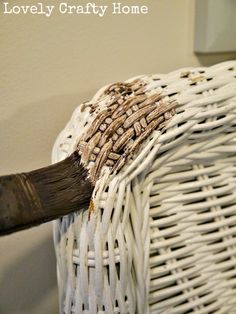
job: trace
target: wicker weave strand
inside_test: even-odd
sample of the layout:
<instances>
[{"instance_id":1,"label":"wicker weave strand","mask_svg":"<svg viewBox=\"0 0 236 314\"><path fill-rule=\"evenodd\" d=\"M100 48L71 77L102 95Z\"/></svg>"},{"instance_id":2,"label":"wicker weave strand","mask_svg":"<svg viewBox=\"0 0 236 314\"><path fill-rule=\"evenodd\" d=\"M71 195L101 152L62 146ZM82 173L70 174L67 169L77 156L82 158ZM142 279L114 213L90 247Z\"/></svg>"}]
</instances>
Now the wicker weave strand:
<instances>
[{"instance_id":1,"label":"wicker weave strand","mask_svg":"<svg viewBox=\"0 0 236 314\"><path fill-rule=\"evenodd\" d=\"M91 118L94 116L93 120L88 129L85 130L83 135L78 144L78 151L80 152L82 161L89 170L91 180L96 183L104 167L110 168L110 173L117 173L127 161L137 150L143 141L151 134L153 130L163 130L175 114L175 101L168 102L158 93L146 93L143 87L146 85L140 80L137 79L129 83L119 83L113 84L105 90L103 94L99 96L100 102L96 102L96 106L92 103L83 104L90 107ZM106 103L106 108L102 105L102 99L109 94L111 100Z\"/></svg>"},{"instance_id":2,"label":"wicker weave strand","mask_svg":"<svg viewBox=\"0 0 236 314\"><path fill-rule=\"evenodd\" d=\"M79 147L87 162L94 162L92 154L102 148L93 143L93 152L82 152L84 145L98 132L98 128L88 133L94 126L94 119L99 119L99 111L106 111L107 107L116 105L120 97L120 89L126 86L133 86L132 107L145 101L143 95L161 95L161 99L167 104L175 104L175 114L162 131L154 128L135 153L127 159L118 173L112 174L107 170L114 165L115 151L119 146L117 142L123 133L117 128L117 137L113 138L112 147L103 164L109 166L101 168L96 185L95 210L89 215L88 211L68 215L54 223L54 237L57 260L58 281L60 296L60 313L177 313L195 313L199 314L220 313L236 313L236 61L230 61L207 68L185 68L167 74L140 76L119 84L113 84L100 89L91 101L78 107L73 114L71 119L56 141L53 151L53 162L62 160ZM140 118L131 122L133 132L128 133L139 136L140 124L143 129L149 113L145 112L145 121ZM116 119L121 105L114 109L112 121L105 117L107 125ZM102 137L108 128L98 123ZM127 117L122 123L122 129L126 120L127 131L130 125Z\"/></svg>"}]
</instances>

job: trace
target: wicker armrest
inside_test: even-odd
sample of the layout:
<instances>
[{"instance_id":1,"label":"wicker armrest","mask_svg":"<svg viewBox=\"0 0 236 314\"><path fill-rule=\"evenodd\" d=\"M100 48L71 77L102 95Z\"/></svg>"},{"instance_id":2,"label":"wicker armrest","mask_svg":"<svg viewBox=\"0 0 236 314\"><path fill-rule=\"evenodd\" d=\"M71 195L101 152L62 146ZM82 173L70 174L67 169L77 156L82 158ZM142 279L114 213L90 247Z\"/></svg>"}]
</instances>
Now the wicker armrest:
<instances>
[{"instance_id":1,"label":"wicker armrest","mask_svg":"<svg viewBox=\"0 0 236 314\"><path fill-rule=\"evenodd\" d=\"M62 160L76 149L80 151L83 160L90 170L96 183L93 199L94 205L87 211L68 215L54 223L54 237L56 250L61 313L207 313L236 313L236 137L236 61L230 61L207 68L187 68L163 75L146 75L100 89L91 101L81 105L74 112L71 119L56 141L53 151L53 162ZM137 140L146 130L150 130L136 146ZM159 122L148 128L149 123L160 117Z\"/></svg>"}]
</instances>

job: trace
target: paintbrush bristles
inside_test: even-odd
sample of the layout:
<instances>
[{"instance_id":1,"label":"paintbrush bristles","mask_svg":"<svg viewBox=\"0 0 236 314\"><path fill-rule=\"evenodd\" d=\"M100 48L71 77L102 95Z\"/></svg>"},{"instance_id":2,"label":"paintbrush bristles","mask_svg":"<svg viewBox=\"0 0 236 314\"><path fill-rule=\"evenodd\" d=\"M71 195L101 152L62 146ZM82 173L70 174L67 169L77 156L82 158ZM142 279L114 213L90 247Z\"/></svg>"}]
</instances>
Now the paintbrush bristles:
<instances>
[{"instance_id":1,"label":"paintbrush bristles","mask_svg":"<svg viewBox=\"0 0 236 314\"><path fill-rule=\"evenodd\" d=\"M88 171L84 168L80 162L80 158L79 153L75 152L64 160L51 166L39 170L33 171L28 174L40 197L42 205L50 211L51 207L63 208L64 210L69 212L75 209L76 206L87 206L90 200L93 188L91 183L88 178ZM50 189L45 189L45 187L50 187Z\"/></svg>"},{"instance_id":2,"label":"paintbrush bristles","mask_svg":"<svg viewBox=\"0 0 236 314\"><path fill-rule=\"evenodd\" d=\"M79 211L88 207L93 190L93 186L88 178L88 171L84 168L80 162L80 157L76 151L71 156L56 164L32 172L0 177L0 235L6 234L31 227L38 224L55 219L59 217L75 211Z\"/></svg>"}]
</instances>

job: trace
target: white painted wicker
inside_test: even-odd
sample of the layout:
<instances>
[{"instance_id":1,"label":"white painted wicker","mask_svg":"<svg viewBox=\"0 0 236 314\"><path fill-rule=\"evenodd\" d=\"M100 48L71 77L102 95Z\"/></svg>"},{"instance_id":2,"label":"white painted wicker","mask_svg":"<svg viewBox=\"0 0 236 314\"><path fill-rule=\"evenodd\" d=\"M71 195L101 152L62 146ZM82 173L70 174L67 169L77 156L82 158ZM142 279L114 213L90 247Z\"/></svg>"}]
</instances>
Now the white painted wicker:
<instances>
[{"instance_id":1,"label":"white painted wicker","mask_svg":"<svg viewBox=\"0 0 236 314\"><path fill-rule=\"evenodd\" d=\"M109 180L105 175L99 183L100 188L105 180L109 187L103 188L97 198L96 209L89 219L88 212L71 214L54 223L54 236L57 260L58 280L60 295L60 313L67 313L231 313L236 313L236 61L230 61L207 68L184 68L168 74L156 75L143 75L140 79L148 82L147 89L160 90L162 94L177 101L176 114L169 123L165 132L154 131L132 160L130 160L120 172ZM81 112L80 105L75 111L71 119L56 141L53 152L53 162L61 160L75 150L78 139L83 132L86 122L91 123L88 108ZM96 102L104 88L94 96L92 102Z\"/></svg>"}]
</instances>

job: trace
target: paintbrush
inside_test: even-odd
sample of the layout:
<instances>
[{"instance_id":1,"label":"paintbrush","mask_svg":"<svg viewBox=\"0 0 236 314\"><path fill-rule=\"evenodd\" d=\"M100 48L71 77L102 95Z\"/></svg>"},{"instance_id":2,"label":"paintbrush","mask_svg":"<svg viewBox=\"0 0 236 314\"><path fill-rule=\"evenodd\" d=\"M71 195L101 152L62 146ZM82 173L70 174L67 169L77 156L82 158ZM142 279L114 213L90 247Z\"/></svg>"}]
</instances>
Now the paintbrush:
<instances>
[{"instance_id":1,"label":"paintbrush","mask_svg":"<svg viewBox=\"0 0 236 314\"><path fill-rule=\"evenodd\" d=\"M79 153L76 151L64 160L50 166L26 173L15 174L0 177L0 235L5 235L19 230L26 229L57 218L75 211L79 211L88 208L94 186L90 181L87 169L82 165Z\"/></svg>"},{"instance_id":2,"label":"paintbrush","mask_svg":"<svg viewBox=\"0 0 236 314\"><path fill-rule=\"evenodd\" d=\"M108 94L115 97L115 104L112 96L106 108L101 107L99 112L94 113L94 106L90 104L90 112L94 117L93 121L90 126L82 136L77 144L77 150L64 160L51 166L30 172L0 177L0 235L8 234L19 230L28 228L57 218L75 211L80 211L89 207L94 186L100 177L103 167L108 168L110 174L117 174L127 161L154 130L162 131L175 113L176 102L172 100L163 100L160 93L145 94L143 90L143 83L138 80L128 83L115 83L103 92L105 96ZM100 106L99 102L96 106Z\"/></svg>"}]
</instances>

